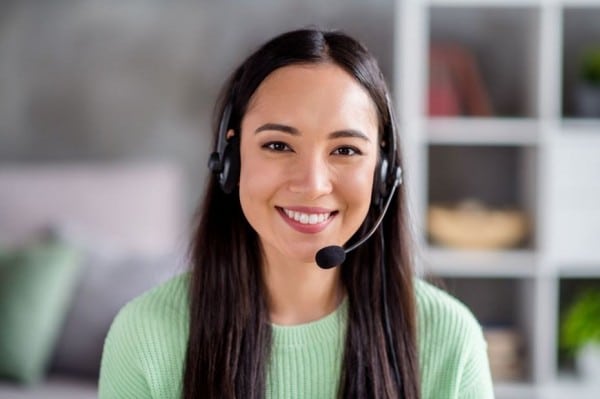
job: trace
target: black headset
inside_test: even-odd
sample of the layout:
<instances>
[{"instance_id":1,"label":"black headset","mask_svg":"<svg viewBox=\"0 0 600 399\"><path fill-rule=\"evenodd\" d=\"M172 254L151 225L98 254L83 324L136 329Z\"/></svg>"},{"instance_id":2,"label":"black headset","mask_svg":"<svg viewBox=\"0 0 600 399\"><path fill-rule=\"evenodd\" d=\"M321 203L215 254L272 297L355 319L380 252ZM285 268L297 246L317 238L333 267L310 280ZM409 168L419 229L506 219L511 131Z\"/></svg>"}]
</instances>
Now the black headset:
<instances>
[{"instance_id":1,"label":"black headset","mask_svg":"<svg viewBox=\"0 0 600 399\"><path fill-rule=\"evenodd\" d=\"M227 140L227 133L229 129L232 107L231 100L226 105L220 120L215 151L211 153L208 164L209 169L217 176L221 189L227 194L231 193L238 184L240 173L240 134L235 134Z\"/></svg>"},{"instance_id":2,"label":"black headset","mask_svg":"<svg viewBox=\"0 0 600 399\"><path fill-rule=\"evenodd\" d=\"M228 194L232 192L239 182L240 170L240 135L238 131L228 139L226 134L230 128L230 123L232 108L231 97L224 109L219 123L217 140L215 149L211 154L208 164L209 169L217 176L220 186L224 192ZM375 173L372 200L372 204L380 208L391 193L394 185L402 182L402 171L396 159L396 130L389 97L386 96L386 103L389 121L388 125L384 130L384 139L380 146L380 158L377 172Z\"/></svg>"}]
</instances>

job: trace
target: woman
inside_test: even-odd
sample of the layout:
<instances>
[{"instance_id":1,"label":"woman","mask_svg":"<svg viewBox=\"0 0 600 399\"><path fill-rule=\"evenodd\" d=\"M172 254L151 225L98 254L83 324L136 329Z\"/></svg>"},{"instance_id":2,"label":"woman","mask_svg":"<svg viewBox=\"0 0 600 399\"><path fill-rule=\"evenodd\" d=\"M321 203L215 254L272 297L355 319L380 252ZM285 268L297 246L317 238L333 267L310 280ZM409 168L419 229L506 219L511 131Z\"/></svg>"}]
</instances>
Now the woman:
<instances>
[{"instance_id":1,"label":"woman","mask_svg":"<svg viewBox=\"0 0 600 399\"><path fill-rule=\"evenodd\" d=\"M191 246L191 270L129 303L116 318L105 342L100 381L100 398L334 398L493 398L485 345L480 328L466 308L447 295L413 276L404 194L400 180L400 162L388 92L377 63L362 45L342 33L308 29L285 33L262 46L236 70L225 87L215 116L216 152L211 156L210 167L215 173L210 180ZM347 254L339 249L319 250L331 246L347 246L367 239Z\"/></svg>"}]
</instances>

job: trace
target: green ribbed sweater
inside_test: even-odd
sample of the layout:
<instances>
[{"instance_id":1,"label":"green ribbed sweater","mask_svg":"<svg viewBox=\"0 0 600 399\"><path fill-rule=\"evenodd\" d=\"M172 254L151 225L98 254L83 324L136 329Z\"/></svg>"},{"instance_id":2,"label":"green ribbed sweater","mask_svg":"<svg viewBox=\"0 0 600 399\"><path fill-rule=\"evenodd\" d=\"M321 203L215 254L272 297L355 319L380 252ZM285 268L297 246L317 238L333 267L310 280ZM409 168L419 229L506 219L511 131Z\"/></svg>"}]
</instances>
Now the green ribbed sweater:
<instances>
[{"instance_id":1,"label":"green ribbed sweater","mask_svg":"<svg viewBox=\"0 0 600 399\"><path fill-rule=\"evenodd\" d=\"M168 399L181 398L181 384L188 332L187 290L189 273L178 276L138 297L126 305L115 318L105 341L99 384L99 399L153 398ZM418 310L418 338L422 399L483 399L494 398L485 344L480 326L464 305L440 290L420 280L416 280L415 287ZM335 398L338 387L347 314L347 300L334 312L318 321L296 326L273 326L273 344L266 386L266 398Z\"/></svg>"}]
</instances>

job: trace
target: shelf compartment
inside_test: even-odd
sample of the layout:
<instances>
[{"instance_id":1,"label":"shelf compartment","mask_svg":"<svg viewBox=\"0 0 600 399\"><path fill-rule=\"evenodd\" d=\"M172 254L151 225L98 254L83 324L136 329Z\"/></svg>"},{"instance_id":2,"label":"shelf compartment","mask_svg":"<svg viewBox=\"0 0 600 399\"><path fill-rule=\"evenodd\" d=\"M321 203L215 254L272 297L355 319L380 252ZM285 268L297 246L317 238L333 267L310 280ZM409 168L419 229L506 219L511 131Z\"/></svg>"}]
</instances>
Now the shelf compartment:
<instances>
[{"instance_id":1,"label":"shelf compartment","mask_svg":"<svg viewBox=\"0 0 600 399\"><path fill-rule=\"evenodd\" d=\"M569 308L579 298L582 293L590 291L600 292L600 277L592 278L581 276L580 278L562 277L559 282L559 307L557 331L557 354L558 374L564 378L573 381L583 382L578 374L573 357L561 348L560 342L562 323Z\"/></svg>"},{"instance_id":2,"label":"shelf compartment","mask_svg":"<svg viewBox=\"0 0 600 399\"><path fill-rule=\"evenodd\" d=\"M495 248L514 249L532 249L536 247L535 239L537 152L535 147L519 146L436 145L428 145L428 193L427 238L432 245L458 249L495 249L491 241L499 242ZM457 204L461 206L454 213L447 211L441 214L440 209L446 209ZM489 237L490 245L486 244L480 236L485 234ZM473 209L472 200L476 204Z\"/></svg>"},{"instance_id":3,"label":"shelf compartment","mask_svg":"<svg viewBox=\"0 0 600 399\"><path fill-rule=\"evenodd\" d=\"M548 166L545 172L552 178L548 180L548 200L546 214L546 223L547 253L550 259L557 264L565 266L572 265L576 266L600 264L600 253L598 249L598 239L600 232L600 160L598 149L600 144L600 133L593 138L588 135L561 135L547 146Z\"/></svg>"},{"instance_id":4,"label":"shelf compartment","mask_svg":"<svg viewBox=\"0 0 600 399\"><path fill-rule=\"evenodd\" d=\"M430 84L426 107L429 115L448 116L473 116L536 117L539 113L537 102L537 70L539 55L538 51L540 19L538 7L454 6L430 6L429 11L429 39L430 49L429 60Z\"/></svg>"},{"instance_id":5,"label":"shelf compartment","mask_svg":"<svg viewBox=\"0 0 600 399\"><path fill-rule=\"evenodd\" d=\"M494 145L534 145L538 143L540 127L538 122L531 118L468 118L462 117L458 118L436 117L428 119L426 125L428 142L434 144Z\"/></svg>"},{"instance_id":6,"label":"shelf compartment","mask_svg":"<svg viewBox=\"0 0 600 399\"><path fill-rule=\"evenodd\" d=\"M600 120L600 98L596 99L595 106L591 106L593 113L589 114L590 106L583 105L581 98L586 95L582 91L587 91L587 88L582 88L581 71L581 60L586 49L593 48L600 49L600 7L571 6L563 8L562 83L562 109L563 117L572 118L586 117ZM596 87L596 91L600 93L600 88Z\"/></svg>"},{"instance_id":7,"label":"shelf compartment","mask_svg":"<svg viewBox=\"0 0 600 399\"><path fill-rule=\"evenodd\" d=\"M505 278L436 278L431 280L456 297L470 309L481 324L488 343L488 351L492 368L492 372L495 383L526 383L531 381L532 361L531 363L532 331L531 317L534 311L532 296L534 291L535 279Z\"/></svg>"}]
</instances>

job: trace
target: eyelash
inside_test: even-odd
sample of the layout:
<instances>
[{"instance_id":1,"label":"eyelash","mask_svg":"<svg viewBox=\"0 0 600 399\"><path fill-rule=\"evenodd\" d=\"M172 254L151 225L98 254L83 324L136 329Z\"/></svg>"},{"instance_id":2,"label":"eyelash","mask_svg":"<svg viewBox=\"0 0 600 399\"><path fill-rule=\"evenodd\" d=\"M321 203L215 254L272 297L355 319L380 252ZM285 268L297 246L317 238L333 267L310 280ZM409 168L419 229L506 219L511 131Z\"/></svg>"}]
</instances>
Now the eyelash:
<instances>
[{"instance_id":1,"label":"eyelash","mask_svg":"<svg viewBox=\"0 0 600 399\"><path fill-rule=\"evenodd\" d=\"M269 142L262 145L261 147L267 150L274 152L294 152L286 143L278 141ZM364 154L357 148L352 146L342 146L337 148L332 152L334 155L345 156L355 156ZM340 150L344 150L346 153L344 154L339 154ZM347 152L352 152L348 154Z\"/></svg>"}]
</instances>

